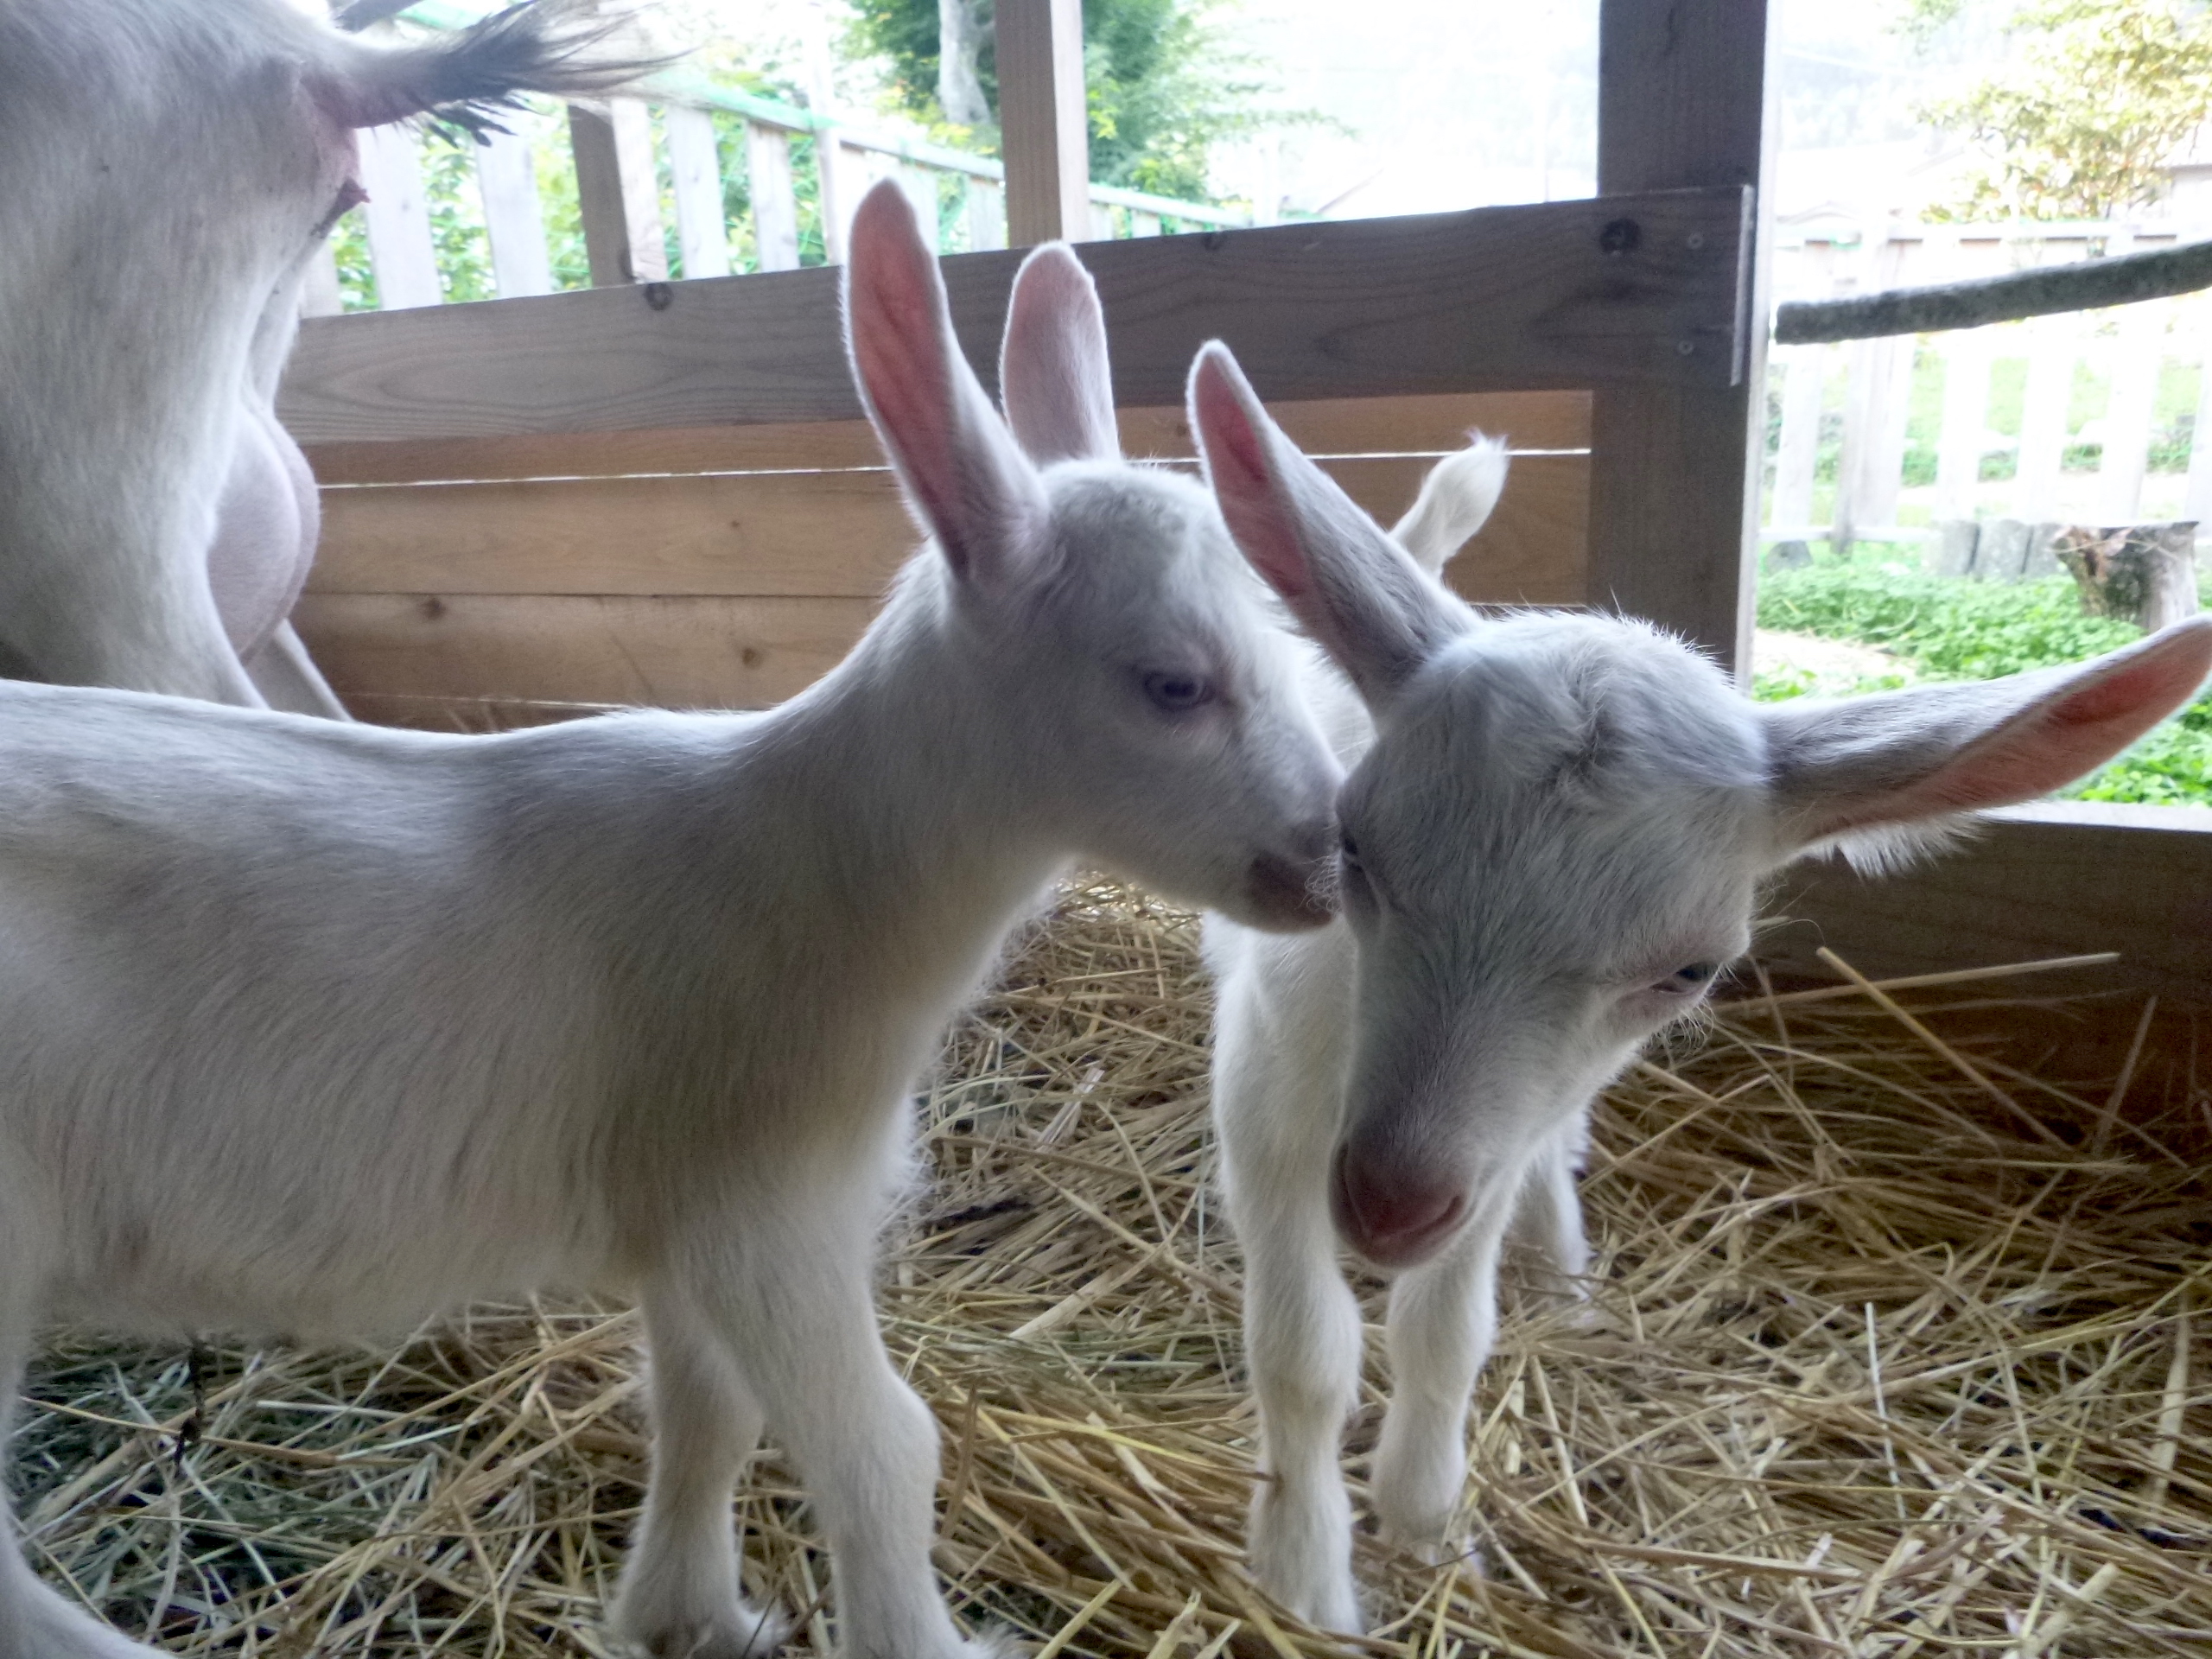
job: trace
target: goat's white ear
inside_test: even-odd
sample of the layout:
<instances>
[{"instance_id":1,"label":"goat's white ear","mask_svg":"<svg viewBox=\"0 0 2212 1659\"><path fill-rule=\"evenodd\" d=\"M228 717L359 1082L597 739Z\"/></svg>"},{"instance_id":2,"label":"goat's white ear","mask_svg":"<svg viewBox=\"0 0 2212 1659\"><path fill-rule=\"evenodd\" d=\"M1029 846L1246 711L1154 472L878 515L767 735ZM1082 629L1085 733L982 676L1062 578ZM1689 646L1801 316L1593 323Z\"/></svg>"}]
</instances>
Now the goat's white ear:
<instances>
[{"instance_id":1,"label":"goat's white ear","mask_svg":"<svg viewBox=\"0 0 2212 1659\"><path fill-rule=\"evenodd\" d=\"M1994 682L1916 689L1827 703L1784 704L1763 709L1771 790L1785 858L1840 838L1891 831L1966 812L2030 801L2075 780L2115 756L2195 695L2212 669L2212 618L2200 616L2080 666L2037 671Z\"/></svg>"},{"instance_id":2,"label":"goat's white ear","mask_svg":"<svg viewBox=\"0 0 2212 1659\"><path fill-rule=\"evenodd\" d=\"M1429 574L1435 576L1469 539L1479 531L1493 512L1504 487L1510 459L1505 441L1470 431L1468 447L1439 461L1425 478L1412 508L1391 528L1390 535Z\"/></svg>"},{"instance_id":3,"label":"goat's white ear","mask_svg":"<svg viewBox=\"0 0 2212 1659\"><path fill-rule=\"evenodd\" d=\"M1190 415L1210 482L1233 538L1317 641L1345 670L1370 705L1380 708L1435 650L1474 626L1471 611L1434 582L1280 430L1262 407L1227 348L1217 341L1204 346L1192 367L1189 391Z\"/></svg>"},{"instance_id":4,"label":"goat's white ear","mask_svg":"<svg viewBox=\"0 0 2212 1659\"><path fill-rule=\"evenodd\" d=\"M911 203L894 181L884 181L865 195L853 218L845 278L845 310L849 349L861 399L901 480L909 506L958 575L988 591L1016 578L1037 556L1046 507L1042 486L963 357L956 339L937 259L922 240Z\"/></svg>"},{"instance_id":5,"label":"goat's white ear","mask_svg":"<svg viewBox=\"0 0 2212 1659\"><path fill-rule=\"evenodd\" d=\"M1014 279L1001 360L1001 385L1007 420L1025 453L1039 466L1070 459L1113 459L1120 454L1103 315L1090 276L1065 243L1040 245L1025 260Z\"/></svg>"}]
</instances>

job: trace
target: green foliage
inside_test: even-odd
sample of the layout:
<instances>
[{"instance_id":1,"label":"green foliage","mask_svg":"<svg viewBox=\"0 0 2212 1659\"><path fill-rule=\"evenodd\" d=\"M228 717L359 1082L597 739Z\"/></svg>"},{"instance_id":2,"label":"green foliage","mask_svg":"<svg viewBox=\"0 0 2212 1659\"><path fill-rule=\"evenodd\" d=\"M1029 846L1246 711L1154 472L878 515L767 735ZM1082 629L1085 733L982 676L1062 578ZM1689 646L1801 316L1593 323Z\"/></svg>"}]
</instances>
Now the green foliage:
<instances>
[{"instance_id":1,"label":"green foliage","mask_svg":"<svg viewBox=\"0 0 2212 1659\"><path fill-rule=\"evenodd\" d=\"M1250 78L1212 15L1219 0L1088 0L1083 9L1092 179L1097 181L1193 200L1206 200L1210 148L1227 136L1312 118L1262 112L1256 105L1264 86ZM893 97L902 111L931 124L944 139L995 156L997 132L947 127L938 101L938 0L855 0L851 44L861 54L887 60ZM999 98L988 0L976 0L983 32L977 73L995 119Z\"/></svg>"},{"instance_id":2,"label":"green foliage","mask_svg":"<svg viewBox=\"0 0 2212 1659\"><path fill-rule=\"evenodd\" d=\"M2122 621L2082 615L2072 580L2063 575L2011 586L1936 578L1890 557L1820 558L1810 566L1768 576L1759 584L1758 626L1879 645L1914 663L1922 679L1978 680L2082 660L2140 637L2139 630ZM2196 702L2113 764L2066 793L2076 798L2132 802L2212 804L2212 696ZM1807 676L1784 673L1758 676L1753 695L1777 701L1815 690ZM1885 688L1873 679L1848 689L1855 692Z\"/></svg>"},{"instance_id":3,"label":"green foliage","mask_svg":"<svg viewBox=\"0 0 2212 1659\"><path fill-rule=\"evenodd\" d=\"M2155 198L2165 182L2160 166L2212 112L2212 14L2190 0L2043 0L2023 9L2011 25L2022 47L2016 60L1960 97L1929 104L1923 112L1933 123L1968 135L1993 151L1993 165L1931 217L1955 219L2109 218ZM1906 29L1938 27L1959 10L1955 0L1915 0Z\"/></svg>"}]
</instances>

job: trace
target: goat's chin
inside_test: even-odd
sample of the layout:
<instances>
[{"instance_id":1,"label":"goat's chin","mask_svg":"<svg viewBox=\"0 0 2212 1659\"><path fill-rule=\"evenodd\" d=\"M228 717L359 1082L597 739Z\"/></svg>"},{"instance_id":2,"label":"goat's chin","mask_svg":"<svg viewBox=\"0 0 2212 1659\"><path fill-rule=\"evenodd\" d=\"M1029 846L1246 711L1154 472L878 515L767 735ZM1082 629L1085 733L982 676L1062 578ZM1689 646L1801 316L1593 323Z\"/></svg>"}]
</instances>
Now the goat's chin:
<instances>
[{"instance_id":1,"label":"goat's chin","mask_svg":"<svg viewBox=\"0 0 2212 1659\"><path fill-rule=\"evenodd\" d=\"M1334 883L1329 878L1334 865L1321 868L1263 854L1255 858L1248 868L1238 904L1218 906L1234 919L1261 931L1286 933L1309 931L1327 925L1339 912Z\"/></svg>"}]
</instances>

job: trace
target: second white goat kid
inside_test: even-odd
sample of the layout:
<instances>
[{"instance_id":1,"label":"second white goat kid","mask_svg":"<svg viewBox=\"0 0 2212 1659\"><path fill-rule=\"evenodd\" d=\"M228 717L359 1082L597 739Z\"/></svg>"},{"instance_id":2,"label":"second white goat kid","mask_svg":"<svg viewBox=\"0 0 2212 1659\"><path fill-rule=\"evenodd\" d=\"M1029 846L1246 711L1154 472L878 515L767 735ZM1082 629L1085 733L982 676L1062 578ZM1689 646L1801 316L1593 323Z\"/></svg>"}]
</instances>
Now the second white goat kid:
<instances>
[{"instance_id":1,"label":"second white goat kid","mask_svg":"<svg viewBox=\"0 0 2212 1659\"><path fill-rule=\"evenodd\" d=\"M1371 1505L1385 1539L1429 1550L1443 1542L1464 1494L1467 1402L1493 1338L1499 1247L1517 1207L1558 1268L1578 1272L1584 1249L1572 1178L1591 1101L1656 1032L1700 1005L1719 969L1746 950L1759 880L1794 858L1838 847L1877 865L1955 828L1961 813L2034 798L2100 766L2190 697L2212 668L2212 619L2196 619L2077 668L1828 702L1752 703L1707 658L1648 625L1599 614L1531 613L1484 620L1432 577L1456 541L1419 516L1402 528L1422 544L1429 570L1394 543L1269 421L1225 350L1214 346L1193 371L1192 423L1230 529L1349 682L1313 658L1309 683L1353 771L1341 800L1344 921L1298 940L1266 938L1231 919L1209 918L1207 951L1219 982L1214 1095L1230 1211L1247 1257L1246 1343L1260 1409L1264 1474L1251 1514L1248 1555L1262 1586L1300 1617L1331 1629L1361 1628L1338 1443L1360 1375L1361 1317L1337 1264L1338 1242L1395 1276L1387 1322L1393 1395L1372 1464ZM1482 513L1495 498L1501 457L1471 453L1440 481Z\"/></svg>"},{"instance_id":2,"label":"second white goat kid","mask_svg":"<svg viewBox=\"0 0 2212 1659\"><path fill-rule=\"evenodd\" d=\"M765 1421L794 1456L834 1555L843 1651L859 1659L973 1656L936 1591L929 1556L939 1445L931 1416L886 1361L872 1310L874 1240L906 1166L910 1081L1014 925L1078 854L1267 929L1326 922L1338 767L1296 689L1294 651L1199 484L1117 460L1096 296L1065 246L1039 249L1017 279L1002 370L1012 397L1052 410L1068 460L1040 470L1021 454L958 351L939 276L903 193L886 183L855 215L846 305L855 373L913 510L931 537L849 659L783 708L755 715L622 715L486 738L407 733L106 690L0 687L0 1400L11 1398L34 1329L50 1318L168 1335L224 1327L314 1336L396 1329L469 1299L550 1285L634 1292L646 1313L656 1438L650 1497L613 1617L620 1635L664 1659L734 1659L773 1649L782 1623L742 1601L730 1499ZM147 1659L32 1574L11 1535L0 1539L0 1659Z\"/></svg>"}]
</instances>

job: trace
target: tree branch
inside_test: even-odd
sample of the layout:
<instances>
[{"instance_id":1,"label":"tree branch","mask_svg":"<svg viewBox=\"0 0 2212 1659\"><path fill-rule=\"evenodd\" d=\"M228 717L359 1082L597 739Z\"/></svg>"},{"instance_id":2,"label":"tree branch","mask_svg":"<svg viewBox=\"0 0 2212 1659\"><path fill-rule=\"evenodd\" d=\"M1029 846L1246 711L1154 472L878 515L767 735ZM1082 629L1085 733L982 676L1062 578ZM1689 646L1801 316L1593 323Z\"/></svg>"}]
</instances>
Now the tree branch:
<instances>
[{"instance_id":1,"label":"tree branch","mask_svg":"<svg viewBox=\"0 0 2212 1659\"><path fill-rule=\"evenodd\" d=\"M1827 302L1784 303L1777 308L1775 338L1779 344L1805 344L1968 328L1990 323L2145 301L2212 288L2212 240L2150 252L2065 264L1973 281L1892 289Z\"/></svg>"}]
</instances>

